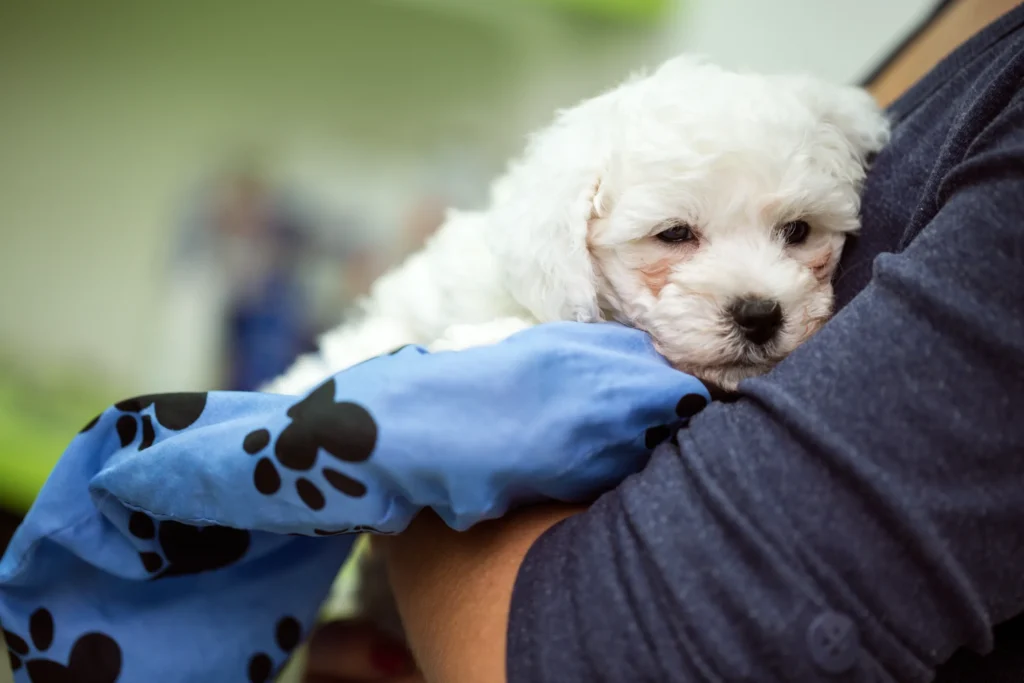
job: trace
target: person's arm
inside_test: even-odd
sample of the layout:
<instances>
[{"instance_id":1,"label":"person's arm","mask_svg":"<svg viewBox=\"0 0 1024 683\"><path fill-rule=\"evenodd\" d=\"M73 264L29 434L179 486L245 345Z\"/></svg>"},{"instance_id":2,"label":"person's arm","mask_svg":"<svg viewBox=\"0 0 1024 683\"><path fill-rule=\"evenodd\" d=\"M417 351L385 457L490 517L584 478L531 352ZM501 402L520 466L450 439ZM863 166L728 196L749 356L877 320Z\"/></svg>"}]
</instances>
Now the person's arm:
<instances>
[{"instance_id":1,"label":"person's arm","mask_svg":"<svg viewBox=\"0 0 1024 683\"><path fill-rule=\"evenodd\" d=\"M558 522L585 508L556 504L535 507L478 525L464 532L454 532L433 514L421 514L406 532L397 536L375 538L375 546L387 554L391 586L401 607L402 618L415 658L429 683L500 682L505 680L506 634L513 583L523 559L530 547L543 532Z\"/></svg>"},{"instance_id":2,"label":"person's arm","mask_svg":"<svg viewBox=\"0 0 1024 683\"><path fill-rule=\"evenodd\" d=\"M410 642L430 683L503 682L518 683L574 680L689 681L929 680L937 666L961 646L990 648L992 626L1024 611L1024 320L1024 102L1020 95L974 143L940 187L937 215L904 253L879 257L871 284L825 328L769 376L743 384L744 399L729 405L713 404L679 434L679 447L662 446L647 467L586 511L547 529L562 515L531 512L461 535L426 522L389 541L390 570Z\"/></svg>"}]
</instances>

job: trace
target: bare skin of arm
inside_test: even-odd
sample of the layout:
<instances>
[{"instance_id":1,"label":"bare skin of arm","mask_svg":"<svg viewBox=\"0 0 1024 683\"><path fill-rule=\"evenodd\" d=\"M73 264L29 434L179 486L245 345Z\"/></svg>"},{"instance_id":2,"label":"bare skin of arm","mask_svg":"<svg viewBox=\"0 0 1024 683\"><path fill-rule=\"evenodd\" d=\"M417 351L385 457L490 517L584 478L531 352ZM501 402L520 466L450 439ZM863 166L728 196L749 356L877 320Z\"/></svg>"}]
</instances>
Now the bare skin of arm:
<instances>
[{"instance_id":1,"label":"bare skin of arm","mask_svg":"<svg viewBox=\"0 0 1024 683\"><path fill-rule=\"evenodd\" d=\"M428 683L501 683L505 682L506 634L513 586L520 566L533 542L550 527L585 508L567 506L540 506L460 533L451 530L432 514L421 515L405 534L383 538L378 547L386 554L390 578L415 658Z\"/></svg>"}]
</instances>

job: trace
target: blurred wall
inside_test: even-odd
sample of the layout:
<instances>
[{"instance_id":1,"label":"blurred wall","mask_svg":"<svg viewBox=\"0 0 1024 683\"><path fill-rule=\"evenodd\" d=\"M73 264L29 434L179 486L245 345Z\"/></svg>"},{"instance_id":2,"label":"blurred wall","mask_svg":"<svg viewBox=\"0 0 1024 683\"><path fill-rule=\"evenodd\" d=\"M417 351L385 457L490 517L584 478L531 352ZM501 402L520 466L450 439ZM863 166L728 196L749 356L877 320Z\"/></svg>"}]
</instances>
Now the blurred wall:
<instances>
[{"instance_id":1,"label":"blurred wall","mask_svg":"<svg viewBox=\"0 0 1024 683\"><path fill-rule=\"evenodd\" d=\"M386 232L406 207L401 201L440 182L461 186L465 202L480 201L488 177L518 148L525 132L550 116L551 110L615 81L639 65L669 53L696 49L724 62L768 69L800 69L843 80L854 78L931 3L920 0L710 0L679 3L660 25L611 25L548 11L542 5L492 0L349 0L128 2L57 0L42 2L8 0L0 4L0 292L0 352L14 354L25 369L71 366L97 373L126 392L157 389L155 366L164 259L190 187L228 158L255 150L278 175L302 185L319 203L363 211L373 229ZM445 164L463 171L446 180L438 177Z\"/></svg>"},{"instance_id":2,"label":"blurred wall","mask_svg":"<svg viewBox=\"0 0 1024 683\"><path fill-rule=\"evenodd\" d=\"M708 54L727 66L744 67L771 72L799 70L839 82L857 82L929 12L937 0L698 0L685 3L673 16L668 33L687 50Z\"/></svg>"}]
</instances>

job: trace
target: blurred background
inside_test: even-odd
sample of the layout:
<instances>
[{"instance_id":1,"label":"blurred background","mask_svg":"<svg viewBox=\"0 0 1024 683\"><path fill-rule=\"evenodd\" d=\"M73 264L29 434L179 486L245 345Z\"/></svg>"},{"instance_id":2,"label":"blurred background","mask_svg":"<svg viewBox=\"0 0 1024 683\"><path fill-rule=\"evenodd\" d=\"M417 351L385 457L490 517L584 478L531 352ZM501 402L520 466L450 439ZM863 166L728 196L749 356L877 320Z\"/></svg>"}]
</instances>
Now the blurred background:
<instances>
[{"instance_id":1,"label":"blurred background","mask_svg":"<svg viewBox=\"0 0 1024 683\"><path fill-rule=\"evenodd\" d=\"M553 110L612 85L632 71L681 51L701 52L726 65L804 71L838 81L857 82L930 11L932 0L241 0L111 1L0 1L0 407L0 509L23 512L73 433L108 403L128 395L178 389L252 388L283 370L322 331L341 322L347 308L378 274L421 244L439 222L445 205L473 208L483 203L488 182L520 148L527 132L549 120Z\"/></svg>"}]
</instances>

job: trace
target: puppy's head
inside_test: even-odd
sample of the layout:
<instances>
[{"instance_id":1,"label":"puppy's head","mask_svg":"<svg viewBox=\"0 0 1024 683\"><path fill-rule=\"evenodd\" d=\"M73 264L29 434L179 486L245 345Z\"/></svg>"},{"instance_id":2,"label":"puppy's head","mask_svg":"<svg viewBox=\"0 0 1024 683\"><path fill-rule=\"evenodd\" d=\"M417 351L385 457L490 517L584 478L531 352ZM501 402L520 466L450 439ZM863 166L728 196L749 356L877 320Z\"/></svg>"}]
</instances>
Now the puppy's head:
<instances>
[{"instance_id":1,"label":"puppy's head","mask_svg":"<svg viewBox=\"0 0 1024 683\"><path fill-rule=\"evenodd\" d=\"M617 320L649 331L662 353L677 367L728 389L746 377L766 372L824 324L832 309L831 280L845 237L858 228L859 194L868 158L886 142L889 126L873 101L862 90L825 84L809 78L734 73L690 58L669 61L651 76L634 80L559 115L555 124L535 137L525 155L494 188L489 238L506 272L508 289L540 320Z\"/></svg>"}]
</instances>

